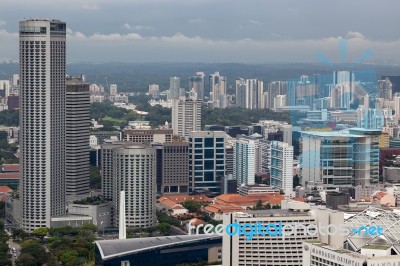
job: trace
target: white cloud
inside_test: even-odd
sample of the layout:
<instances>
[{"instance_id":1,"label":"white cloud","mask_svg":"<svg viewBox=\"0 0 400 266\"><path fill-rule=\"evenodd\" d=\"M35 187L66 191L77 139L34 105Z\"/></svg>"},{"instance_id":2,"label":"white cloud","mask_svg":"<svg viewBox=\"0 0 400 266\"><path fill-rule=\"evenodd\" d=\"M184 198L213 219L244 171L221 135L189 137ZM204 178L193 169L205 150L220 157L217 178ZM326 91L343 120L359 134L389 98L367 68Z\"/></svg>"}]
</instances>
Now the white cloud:
<instances>
[{"instance_id":1,"label":"white cloud","mask_svg":"<svg viewBox=\"0 0 400 266\"><path fill-rule=\"evenodd\" d=\"M132 29L140 31L143 30L153 30L154 28L155 27L140 25L131 25L128 23L126 23L122 25L122 27L128 30Z\"/></svg>"},{"instance_id":2,"label":"white cloud","mask_svg":"<svg viewBox=\"0 0 400 266\"><path fill-rule=\"evenodd\" d=\"M193 24L198 23L202 23L203 21L203 19L199 18L191 18L193 19L189 19L188 23L192 23Z\"/></svg>"},{"instance_id":3,"label":"white cloud","mask_svg":"<svg viewBox=\"0 0 400 266\"><path fill-rule=\"evenodd\" d=\"M86 40L107 41L113 41L134 40L139 40L143 39L142 36L136 33L132 33L124 34L116 33L106 34L96 33L92 35L86 35L80 32L75 32L70 31L70 33L68 33L68 37L69 37L74 40Z\"/></svg>"},{"instance_id":4,"label":"white cloud","mask_svg":"<svg viewBox=\"0 0 400 266\"><path fill-rule=\"evenodd\" d=\"M347 39L366 39L366 38L362 33L358 32L349 31L346 36Z\"/></svg>"},{"instance_id":5,"label":"white cloud","mask_svg":"<svg viewBox=\"0 0 400 266\"><path fill-rule=\"evenodd\" d=\"M6 21L0 19L0 27L6 25Z\"/></svg>"},{"instance_id":6,"label":"white cloud","mask_svg":"<svg viewBox=\"0 0 400 266\"><path fill-rule=\"evenodd\" d=\"M262 22L256 20L250 19L247 21L252 24L262 24Z\"/></svg>"},{"instance_id":7,"label":"white cloud","mask_svg":"<svg viewBox=\"0 0 400 266\"><path fill-rule=\"evenodd\" d=\"M96 61L100 59L106 62L110 60L125 62L174 61L178 60L187 61L212 62L246 62L250 63L265 62L316 62L316 53L321 52L334 62L340 62L339 42L343 37L331 37L318 39L298 40L293 39L265 40L244 39L236 40L210 39L197 36L188 36L182 33L160 36L143 36L138 33L115 33L105 34L101 33L87 34L76 32L69 28L67 29L68 55L72 58L78 58L82 61ZM363 38L358 34L351 33L346 36L350 37L348 45L348 53L347 63L355 62L359 56L369 49L373 52L375 58L384 59L391 59L395 62L400 62L400 56L397 52L400 48L400 40L388 41L379 41ZM4 29L0 29L0 42L2 46L0 53L0 58L18 58L18 32L10 32Z\"/></svg>"}]
</instances>

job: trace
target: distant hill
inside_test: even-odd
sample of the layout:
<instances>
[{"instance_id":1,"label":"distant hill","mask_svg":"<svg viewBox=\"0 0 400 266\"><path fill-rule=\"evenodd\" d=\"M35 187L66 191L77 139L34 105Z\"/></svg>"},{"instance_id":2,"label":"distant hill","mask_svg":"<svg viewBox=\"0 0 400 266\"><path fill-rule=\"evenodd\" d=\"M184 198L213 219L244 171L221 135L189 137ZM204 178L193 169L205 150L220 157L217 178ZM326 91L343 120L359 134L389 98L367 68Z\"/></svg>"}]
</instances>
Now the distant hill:
<instances>
[{"instance_id":1,"label":"distant hill","mask_svg":"<svg viewBox=\"0 0 400 266\"><path fill-rule=\"evenodd\" d=\"M149 84L155 83L160 85L160 90L165 90L169 88L169 77L178 75L181 79L181 87L188 88L189 78L197 71L203 71L206 75L206 96L208 93L208 75L217 71L228 79L228 92L234 93L235 81L237 77L262 79L265 83L272 80L284 80L297 78L301 75L325 74L332 73L333 69L326 65L322 64L307 64L303 63L281 64L277 63L273 64L255 64L217 63L213 64L205 63L144 63L140 64L132 63L69 63L67 66L67 74L72 75L76 75L85 74L88 82L101 84L106 87L110 84L114 83L118 85L118 91L135 92L147 92ZM400 66L360 65L357 69L374 69L379 77L382 75L396 75L400 74ZM0 79L9 79L13 73L18 73L18 64L12 63L4 63L0 65Z\"/></svg>"}]
</instances>

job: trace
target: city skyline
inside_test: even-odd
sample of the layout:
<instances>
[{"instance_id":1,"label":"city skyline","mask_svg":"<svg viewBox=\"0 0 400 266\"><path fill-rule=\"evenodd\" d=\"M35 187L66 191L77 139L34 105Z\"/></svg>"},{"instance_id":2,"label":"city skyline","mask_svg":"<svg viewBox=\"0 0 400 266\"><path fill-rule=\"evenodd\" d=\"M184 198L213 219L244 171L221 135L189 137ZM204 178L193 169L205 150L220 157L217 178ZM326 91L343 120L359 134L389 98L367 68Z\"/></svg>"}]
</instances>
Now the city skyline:
<instances>
[{"instance_id":1,"label":"city skyline","mask_svg":"<svg viewBox=\"0 0 400 266\"><path fill-rule=\"evenodd\" d=\"M194 1L147 1L139 0L108 3L107 1L68 1L62 10L45 0L37 1L33 4L19 0L1 4L0 19L0 40L3 48L0 52L0 58L18 59L14 44L18 35L17 20L30 17L59 18L68 22L67 36L68 40L67 62L85 61L93 62L223 62L261 63L270 62L317 62L316 54L321 51L335 62L340 61L338 42L342 39L349 39L348 61L353 63L364 50L373 50L372 62L377 60L388 63L400 63L400 56L396 52L400 46L399 36L395 28L389 25L397 25L399 20L395 13L400 4L395 1L389 1L386 9L378 2L370 0L366 1L334 2L323 3L315 0L275 2L271 1L254 1L250 2L230 1L211 2L210 0ZM379 17L373 24L369 22L371 17ZM16 8L20 15L14 16Z\"/></svg>"}]
</instances>

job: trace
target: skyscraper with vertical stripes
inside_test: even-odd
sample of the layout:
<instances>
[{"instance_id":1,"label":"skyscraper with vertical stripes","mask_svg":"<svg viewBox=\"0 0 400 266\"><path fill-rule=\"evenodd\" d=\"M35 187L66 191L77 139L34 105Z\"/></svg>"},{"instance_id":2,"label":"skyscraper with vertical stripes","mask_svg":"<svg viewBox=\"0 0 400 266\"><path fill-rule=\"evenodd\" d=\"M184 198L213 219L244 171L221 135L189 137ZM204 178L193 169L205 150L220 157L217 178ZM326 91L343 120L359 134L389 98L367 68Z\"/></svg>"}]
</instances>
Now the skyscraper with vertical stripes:
<instances>
[{"instance_id":1,"label":"skyscraper with vertical stripes","mask_svg":"<svg viewBox=\"0 0 400 266\"><path fill-rule=\"evenodd\" d=\"M22 222L21 227L26 231L30 232L39 227L51 227L51 217L65 214L65 83L66 51L66 23L58 20L29 19L19 23L20 73L20 145L22 155L21 159L22 193Z\"/></svg>"}]
</instances>

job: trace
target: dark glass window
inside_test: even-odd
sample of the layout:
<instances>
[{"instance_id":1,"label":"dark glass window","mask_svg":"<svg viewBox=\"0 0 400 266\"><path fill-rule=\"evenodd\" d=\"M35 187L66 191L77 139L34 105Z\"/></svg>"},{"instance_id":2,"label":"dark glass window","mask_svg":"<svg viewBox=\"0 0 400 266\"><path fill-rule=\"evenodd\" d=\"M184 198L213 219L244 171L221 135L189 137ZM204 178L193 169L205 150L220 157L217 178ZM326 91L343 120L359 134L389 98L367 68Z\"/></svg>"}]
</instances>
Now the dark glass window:
<instances>
[{"instance_id":1,"label":"dark glass window","mask_svg":"<svg viewBox=\"0 0 400 266\"><path fill-rule=\"evenodd\" d=\"M212 138L205 138L204 143L206 148L207 147L214 147L214 139Z\"/></svg>"}]
</instances>

